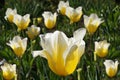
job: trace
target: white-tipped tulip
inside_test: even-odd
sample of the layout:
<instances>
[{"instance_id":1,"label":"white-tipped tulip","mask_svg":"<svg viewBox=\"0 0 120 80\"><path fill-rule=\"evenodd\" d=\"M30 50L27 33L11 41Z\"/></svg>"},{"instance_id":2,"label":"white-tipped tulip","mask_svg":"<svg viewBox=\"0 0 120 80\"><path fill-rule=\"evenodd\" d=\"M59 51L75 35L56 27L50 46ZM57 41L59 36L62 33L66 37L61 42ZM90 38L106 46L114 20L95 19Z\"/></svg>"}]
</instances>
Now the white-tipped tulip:
<instances>
[{"instance_id":1,"label":"white-tipped tulip","mask_svg":"<svg viewBox=\"0 0 120 80\"><path fill-rule=\"evenodd\" d=\"M53 13L47 11L43 13L42 16L44 17L44 21L45 25L48 29L53 29L51 28L55 27L57 17L57 13L51 14Z\"/></svg>"},{"instance_id":2,"label":"white-tipped tulip","mask_svg":"<svg viewBox=\"0 0 120 80\"><path fill-rule=\"evenodd\" d=\"M17 25L18 29L19 30L23 30L27 28L30 22L30 14L27 14L23 16L17 14L17 15L14 16L13 22Z\"/></svg>"},{"instance_id":3,"label":"white-tipped tulip","mask_svg":"<svg viewBox=\"0 0 120 80\"><path fill-rule=\"evenodd\" d=\"M3 74L4 79L7 80L13 80L11 79L15 78L16 74L16 64L11 65L13 64L4 63L3 67L2 65L1 67Z\"/></svg>"},{"instance_id":4,"label":"white-tipped tulip","mask_svg":"<svg viewBox=\"0 0 120 80\"><path fill-rule=\"evenodd\" d=\"M78 22L79 21L83 13L82 11L82 7L79 7L75 9L71 7L67 7L66 10L66 15L70 20L70 24L76 22Z\"/></svg>"},{"instance_id":5,"label":"white-tipped tulip","mask_svg":"<svg viewBox=\"0 0 120 80\"><path fill-rule=\"evenodd\" d=\"M7 45L11 47L16 55L19 57L23 57L22 56L24 53L26 49L27 45L27 38L21 39L21 37L19 36L15 36L12 41L11 39L8 44L7 42Z\"/></svg>"},{"instance_id":6,"label":"white-tipped tulip","mask_svg":"<svg viewBox=\"0 0 120 80\"><path fill-rule=\"evenodd\" d=\"M40 31L40 27L38 27L34 25L30 26L32 27L28 27L28 31L26 32L28 36L30 39L34 39L38 34L39 36Z\"/></svg>"},{"instance_id":7,"label":"white-tipped tulip","mask_svg":"<svg viewBox=\"0 0 120 80\"><path fill-rule=\"evenodd\" d=\"M68 1L64 2L65 1L60 1L58 5L58 7L57 11L61 13L63 15L65 15L66 11L66 8L69 7L69 2Z\"/></svg>"},{"instance_id":8,"label":"white-tipped tulip","mask_svg":"<svg viewBox=\"0 0 120 80\"><path fill-rule=\"evenodd\" d=\"M12 23L14 18L14 14L15 16L17 14L17 10L15 9L7 8L6 13L5 19Z\"/></svg>"},{"instance_id":9,"label":"white-tipped tulip","mask_svg":"<svg viewBox=\"0 0 120 80\"><path fill-rule=\"evenodd\" d=\"M109 77L114 77L116 74L118 70L118 66L119 62L117 61L115 61L115 63L111 60L105 60L104 64L106 68L106 72Z\"/></svg>"},{"instance_id":10,"label":"white-tipped tulip","mask_svg":"<svg viewBox=\"0 0 120 80\"><path fill-rule=\"evenodd\" d=\"M105 57L108 53L108 49L110 45L111 44L106 42L108 41L104 40L102 41L97 42L96 40L95 45L95 54L99 56L100 57Z\"/></svg>"},{"instance_id":11,"label":"white-tipped tulip","mask_svg":"<svg viewBox=\"0 0 120 80\"><path fill-rule=\"evenodd\" d=\"M50 69L55 73L62 76L66 76L73 73L74 69L75 70L78 63L80 59L84 52L85 48L85 43L83 39L86 33L86 29L85 28L81 28L74 32L73 37L69 38L62 32L60 31L56 31L53 33L48 33L45 35L40 35L41 43L41 47L42 45L43 50L39 51L33 51L33 57L35 57L39 55L47 59Z\"/></svg>"},{"instance_id":12,"label":"white-tipped tulip","mask_svg":"<svg viewBox=\"0 0 120 80\"><path fill-rule=\"evenodd\" d=\"M97 29L99 25L103 22L100 17L99 19L96 13L95 15L94 13L89 16L89 17L85 15L83 16L84 18L84 24L86 28L90 35L94 34L94 33Z\"/></svg>"}]
</instances>

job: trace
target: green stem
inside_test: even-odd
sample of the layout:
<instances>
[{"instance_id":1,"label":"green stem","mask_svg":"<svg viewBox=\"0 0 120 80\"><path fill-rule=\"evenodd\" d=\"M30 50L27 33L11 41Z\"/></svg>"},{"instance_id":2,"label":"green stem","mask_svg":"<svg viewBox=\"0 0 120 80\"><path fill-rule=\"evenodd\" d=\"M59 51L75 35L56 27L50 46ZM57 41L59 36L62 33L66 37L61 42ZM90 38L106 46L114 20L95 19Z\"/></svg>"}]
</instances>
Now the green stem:
<instances>
[{"instance_id":1,"label":"green stem","mask_svg":"<svg viewBox=\"0 0 120 80\"><path fill-rule=\"evenodd\" d=\"M32 69L32 65L34 60L34 57L30 62L30 68L26 75L26 78L28 78L30 73ZM30 50L31 55L33 50L33 45L32 40L30 40L30 45L31 47ZM30 57L30 56L29 55L29 57Z\"/></svg>"},{"instance_id":2,"label":"green stem","mask_svg":"<svg viewBox=\"0 0 120 80\"><path fill-rule=\"evenodd\" d=\"M80 73L82 69L80 68L77 70L78 80L82 80L80 78Z\"/></svg>"},{"instance_id":3,"label":"green stem","mask_svg":"<svg viewBox=\"0 0 120 80\"><path fill-rule=\"evenodd\" d=\"M21 65L22 61L20 57L18 57L19 63L17 73L18 71L18 76L17 74L18 78L17 76L18 80L21 80Z\"/></svg>"},{"instance_id":4,"label":"green stem","mask_svg":"<svg viewBox=\"0 0 120 80\"><path fill-rule=\"evenodd\" d=\"M30 63L30 68L26 75L26 78L28 78L32 69L32 65L35 58L33 58Z\"/></svg>"},{"instance_id":5,"label":"green stem","mask_svg":"<svg viewBox=\"0 0 120 80\"><path fill-rule=\"evenodd\" d=\"M62 75L61 80L65 80L65 77L63 76Z\"/></svg>"}]
</instances>

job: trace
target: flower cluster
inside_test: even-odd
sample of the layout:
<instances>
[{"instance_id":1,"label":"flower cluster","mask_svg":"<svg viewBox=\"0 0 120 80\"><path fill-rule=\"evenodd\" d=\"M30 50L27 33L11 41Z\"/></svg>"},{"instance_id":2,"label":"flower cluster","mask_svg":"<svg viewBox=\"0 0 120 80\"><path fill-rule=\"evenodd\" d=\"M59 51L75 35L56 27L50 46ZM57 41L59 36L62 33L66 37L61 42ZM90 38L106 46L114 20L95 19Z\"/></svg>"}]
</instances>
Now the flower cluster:
<instances>
[{"instance_id":1,"label":"flower cluster","mask_svg":"<svg viewBox=\"0 0 120 80\"><path fill-rule=\"evenodd\" d=\"M82 57L83 56L85 51L85 47L86 47L84 38L86 34L88 32L89 35L93 35L97 30L101 23L105 22L94 13L90 14L90 16L84 15L81 5L76 8L74 8L70 6L68 1L64 2L65 1L60 1L58 5L58 7L57 12L51 13L53 12L48 11L44 11L42 15L42 16L44 19L44 24L47 29L51 29L55 27L56 26L57 18L57 17L59 13L63 15L68 17L70 21L70 25L74 23L79 22L83 14L84 24L85 28L80 28L73 32L73 36L71 37L67 37L67 35L62 31L57 30L53 32L51 32L44 34L40 34L40 32L41 28L36 25L32 24L29 28L30 22L30 14L26 14L23 16L17 13L17 9L13 9L9 8L6 10L6 14L5 18L7 21L16 25L18 29L18 31L26 30L26 32L27 38L23 38L19 35L14 36L12 40L8 41L10 42L6 44L12 48L13 52L14 52L18 59L21 59L25 53L25 51L29 48L27 48L28 37L32 42L39 34L40 41L40 45L42 48L42 50L39 50L31 51L33 58L40 56L46 59L48 63L49 67L52 71L58 75L62 76L66 76L72 74L75 70ZM104 41L95 41L94 52L94 57L95 57L94 61L96 61L96 57L102 58L107 56L109 52L108 48L109 50L110 43L107 42L107 40L102 40ZM8 80L12 80L12 79L17 77L16 64L3 63L5 64L1 66L3 73L3 75L4 79ZM111 60L105 60L104 64L106 69L105 69L107 74L109 77L113 77L117 74L118 66L119 62L117 60L115 63Z\"/></svg>"}]
</instances>

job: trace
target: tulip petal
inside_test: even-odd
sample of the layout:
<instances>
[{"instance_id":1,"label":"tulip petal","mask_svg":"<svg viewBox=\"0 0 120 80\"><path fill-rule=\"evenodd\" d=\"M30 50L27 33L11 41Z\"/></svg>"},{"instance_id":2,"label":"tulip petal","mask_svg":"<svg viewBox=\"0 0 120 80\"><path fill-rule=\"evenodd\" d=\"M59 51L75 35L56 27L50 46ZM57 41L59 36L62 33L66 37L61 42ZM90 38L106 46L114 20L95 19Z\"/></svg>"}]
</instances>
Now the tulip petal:
<instances>
[{"instance_id":1,"label":"tulip petal","mask_svg":"<svg viewBox=\"0 0 120 80\"><path fill-rule=\"evenodd\" d=\"M46 55L45 54L46 51L44 50L40 50L42 51L33 51L32 53L33 57L35 57L39 56L43 57L47 59Z\"/></svg>"},{"instance_id":2,"label":"tulip petal","mask_svg":"<svg viewBox=\"0 0 120 80\"><path fill-rule=\"evenodd\" d=\"M67 73L67 75L73 73L73 72L75 69L77 65L78 61L78 52L77 45L73 45L67 49L63 56L65 60L64 59L65 63L65 70Z\"/></svg>"},{"instance_id":3,"label":"tulip petal","mask_svg":"<svg viewBox=\"0 0 120 80\"><path fill-rule=\"evenodd\" d=\"M83 54L85 50L85 42L82 40L79 45L78 48L78 59L80 59Z\"/></svg>"},{"instance_id":4,"label":"tulip petal","mask_svg":"<svg viewBox=\"0 0 120 80\"><path fill-rule=\"evenodd\" d=\"M52 37L51 39L52 33L49 33L45 35L40 35L41 43L42 48L48 51L48 52L51 56L53 53L53 47L52 43L53 45L52 41ZM48 46L48 44L49 44L49 45Z\"/></svg>"},{"instance_id":5,"label":"tulip petal","mask_svg":"<svg viewBox=\"0 0 120 80\"><path fill-rule=\"evenodd\" d=\"M84 20L84 24L86 28L89 24L89 17L85 15L83 16Z\"/></svg>"},{"instance_id":6,"label":"tulip petal","mask_svg":"<svg viewBox=\"0 0 120 80\"><path fill-rule=\"evenodd\" d=\"M85 28L81 28L77 30L73 33L73 37L77 40L76 41L82 40L84 37L86 33L86 29Z\"/></svg>"}]
</instances>

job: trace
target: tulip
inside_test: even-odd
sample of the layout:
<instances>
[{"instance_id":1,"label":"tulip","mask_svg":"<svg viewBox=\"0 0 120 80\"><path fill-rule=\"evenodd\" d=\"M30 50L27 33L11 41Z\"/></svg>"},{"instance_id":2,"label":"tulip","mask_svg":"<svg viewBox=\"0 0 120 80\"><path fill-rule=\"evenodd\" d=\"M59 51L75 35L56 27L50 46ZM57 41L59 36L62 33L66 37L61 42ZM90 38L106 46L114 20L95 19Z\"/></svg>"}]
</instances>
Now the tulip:
<instances>
[{"instance_id":1,"label":"tulip","mask_svg":"<svg viewBox=\"0 0 120 80\"><path fill-rule=\"evenodd\" d=\"M100 19L102 18L98 18L97 14L91 14L89 17L85 15L83 16L84 18L84 24L86 28L90 35L94 34L100 24L104 22Z\"/></svg>"},{"instance_id":2,"label":"tulip","mask_svg":"<svg viewBox=\"0 0 120 80\"><path fill-rule=\"evenodd\" d=\"M108 41L104 40L99 42L96 41L95 44L95 54L99 56L100 57L105 57L108 53L108 49L110 45L111 44L106 42Z\"/></svg>"},{"instance_id":3,"label":"tulip","mask_svg":"<svg viewBox=\"0 0 120 80\"><path fill-rule=\"evenodd\" d=\"M28 27L28 31L26 32L28 36L30 39L34 39L40 32L40 27L38 27L34 25L30 26L32 27Z\"/></svg>"},{"instance_id":4,"label":"tulip","mask_svg":"<svg viewBox=\"0 0 120 80\"><path fill-rule=\"evenodd\" d=\"M46 59L47 59L50 69L55 73L61 76L66 76L73 73L74 69L75 70L78 63L80 59L84 52L85 48L85 43L83 39L84 35L85 37L86 30L83 28L81 28L74 32L73 37L69 38L62 32L60 31L56 31L53 33L48 33L45 35L40 35L41 41L41 45L43 49L44 50L38 51L33 51L33 57L35 57L39 55L45 58Z\"/></svg>"},{"instance_id":5,"label":"tulip","mask_svg":"<svg viewBox=\"0 0 120 80\"><path fill-rule=\"evenodd\" d=\"M21 37L19 36L15 36L12 41L10 39L9 43L6 44L11 47L16 55L19 57L23 57L22 56L24 53L26 49L27 45L27 38L21 39Z\"/></svg>"},{"instance_id":6,"label":"tulip","mask_svg":"<svg viewBox=\"0 0 120 80\"><path fill-rule=\"evenodd\" d=\"M30 14L27 14L23 16L17 14L17 15L14 16L13 22L17 25L18 29L18 31L23 30L27 28L30 22Z\"/></svg>"},{"instance_id":7,"label":"tulip","mask_svg":"<svg viewBox=\"0 0 120 80\"><path fill-rule=\"evenodd\" d=\"M79 7L75 9L71 7L67 7L66 10L66 15L70 20L70 24L72 24L74 22L78 22L80 19L83 13L82 11L82 7Z\"/></svg>"},{"instance_id":8,"label":"tulip","mask_svg":"<svg viewBox=\"0 0 120 80\"><path fill-rule=\"evenodd\" d=\"M13 64L4 63L3 67L2 65L1 67L3 74L4 79L7 80L13 80L11 79L15 78L16 74L16 65L15 64L11 65Z\"/></svg>"},{"instance_id":9,"label":"tulip","mask_svg":"<svg viewBox=\"0 0 120 80\"><path fill-rule=\"evenodd\" d=\"M104 64L106 68L106 72L109 77L114 77L116 75L118 68L118 66L119 62L117 61L115 61L115 63L111 60L105 60Z\"/></svg>"},{"instance_id":10,"label":"tulip","mask_svg":"<svg viewBox=\"0 0 120 80\"><path fill-rule=\"evenodd\" d=\"M55 25L56 23L57 13L51 14L53 13L47 11L43 13L42 16L44 17L44 21L45 25L48 29L52 29Z\"/></svg>"},{"instance_id":11,"label":"tulip","mask_svg":"<svg viewBox=\"0 0 120 80\"><path fill-rule=\"evenodd\" d=\"M12 23L14 18L14 14L15 16L17 14L17 10L15 8L14 10L10 8L7 8L6 13L5 19Z\"/></svg>"},{"instance_id":12,"label":"tulip","mask_svg":"<svg viewBox=\"0 0 120 80\"><path fill-rule=\"evenodd\" d=\"M69 7L69 2L68 1L64 2L65 1L60 1L58 5L58 7L57 11L59 12L59 10L61 14L64 15L65 15L66 11L66 8Z\"/></svg>"}]
</instances>

